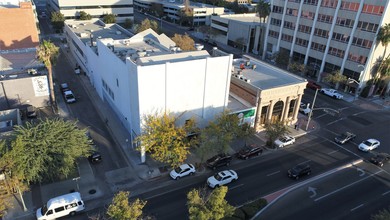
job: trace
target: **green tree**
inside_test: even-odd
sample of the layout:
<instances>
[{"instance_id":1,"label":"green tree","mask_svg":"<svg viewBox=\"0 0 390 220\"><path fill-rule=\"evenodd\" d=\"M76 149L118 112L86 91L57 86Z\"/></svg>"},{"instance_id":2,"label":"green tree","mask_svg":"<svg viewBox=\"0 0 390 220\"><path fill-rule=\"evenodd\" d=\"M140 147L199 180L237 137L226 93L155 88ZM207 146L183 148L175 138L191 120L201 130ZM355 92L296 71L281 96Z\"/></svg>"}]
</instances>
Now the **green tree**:
<instances>
[{"instance_id":1,"label":"green tree","mask_svg":"<svg viewBox=\"0 0 390 220\"><path fill-rule=\"evenodd\" d=\"M306 69L305 65L301 63L295 62L291 62L288 67L288 69L295 73L304 73Z\"/></svg>"},{"instance_id":2,"label":"green tree","mask_svg":"<svg viewBox=\"0 0 390 220\"><path fill-rule=\"evenodd\" d=\"M255 128L253 127L248 123L242 123L244 124L240 125L240 129L238 129L237 137L243 139L245 142L245 147L247 144L247 139L255 134L256 132Z\"/></svg>"},{"instance_id":3,"label":"green tree","mask_svg":"<svg viewBox=\"0 0 390 220\"><path fill-rule=\"evenodd\" d=\"M150 28L154 31L158 33L159 31L159 27L156 21L147 19L144 19L138 27L136 32L139 33Z\"/></svg>"},{"instance_id":4,"label":"green tree","mask_svg":"<svg viewBox=\"0 0 390 220\"><path fill-rule=\"evenodd\" d=\"M92 18L92 16L84 11L80 11L79 15L79 19L82 20L91 20Z\"/></svg>"},{"instance_id":5,"label":"green tree","mask_svg":"<svg viewBox=\"0 0 390 220\"><path fill-rule=\"evenodd\" d=\"M340 70L335 70L330 74L326 75L323 80L330 83L335 84L335 88L337 89L339 85L339 83L343 83L347 81L347 77L346 76L341 74Z\"/></svg>"},{"instance_id":6,"label":"green tree","mask_svg":"<svg viewBox=\"0 0 390 220\"><path fill-rule=\"evenodd\" d=\"M105 16L104 14L103 21L104 23L108 24L112 23L116 23L116 18L114 14L106 14Z\"/></svg>"},{"instance_id":7,"label":"green tree","mask_svg":"<svg viewBox=\"0 0 390 220\"><path fill-rule=\"evenodd\" d=\"M14 130L14 139L12 140L10 150L4 155L4 159L13 162L9 168L12 172L12 175L21 179L27 183L36 182L40 182L43 180L53 180L63 176L68 176L75 167L77 158L86 157L91 153L92 149L85 134L86 130L81 130L76 127L76 122L66 121L59 119L47 119L41 120L35 123L26 123L25 126L16 126Z\"/></svg>"},{"instance_id":8,"label":"green tree","mask_svg":"<svg viewBox=\"0 0 390 220\"><path fill-rule=\"evenodd\" d=\"M143 130L141 135L137 137L135 141L141 143L141 146L137 149L140 151L145 150L145 152L150 153L151 157L157 161L169 164L172 167L176 167L183 163L189 153L189 143L187 140L187 133L184 127L179 127L175 125L176 121L176 118L165 113L161 115L157 114L145 116L143 120L144 122Z\"/></svg>"},{"instance_id":9,"label":"green tree","mask_svg":"<svg viewBox=\"0 0 390 220\"><path fill-rule=\"evenodd\" d=\"M270 4L269 2L265 2L264 0L260 0L257 4L256 7L257 13L259 16L260 20L263 19L263 23L265 23L265 20L269 15L271 11Z\"/></svg>"},{"instance_id":10,"label":"green tree","mask_svg":"<svg viewBox=\"0 0 390 220\"><path fill-rule=\"evenodd\" d=\"M374 82L376 83L380 80L382 81L381 83L383 84L384 78L387 78L390 74L390 69L389 71L390 63L390 52L385 58L385 56L387 49L388 44L389 46L390 40L390 23L387 23L379 29L377 37L377 41L381 43L385 48L382 58L379 63L379 66L377 74L375 74L375 78ZM381 94L382 94L385 89L388 86L384 85L382 85L382 89Z\"/></svg>"},{"instance_id":11,"label":"green tree","mask_svg":"<svg viewBox=\"0 0 390 220\"><path fill-rule=\"evenodd\" d=\"M272 146L275 140L281 136L285 135L285 134L289 133L289 131L286 125L281 121L276 121L278 122L271 123L267 123L265 126L265 133L267 137L267 144L268 146Z\"/></svg>"},{"instance_id":12,"label":"green tree","mask_svg":"<svg viewBox=\"0 0 390 220\"><path fill-rule=\"evenodd\" d=\"M195 50L195 41L187 34L183 35L175 34L174 37L171 38L176 44L178 47L184 51L191 51Z\"/></svg>"},{"instance_id":13,"label":"green tree","mask_svg":"<svg viewBox=\"0 0 390 220\"><path fill-rule=\"evenodd\" d=\"M225 199L226 194L228 189L226 186L221 186L209 193L204 189L197 190L195 189L191 190L187 195L187 203L189 214L189 220L218 220L222 219L226 217L231 217L234 213L235 208L229 204Z\"/></svg>"},{"instance_id":14,"label":"green tree","mask_svg":"<svg viewBox=\"0 0 390 220\"><path fill-rule=\"evenodd\" d=\"M289 60L290 58L288 52L284 50L282 50L278 52L274 55L276 56L275 60L276 64L282 67L287 67L289 64Z\"/></svg>"},{"instance_id":15,"label":"green tree","mask_svg":"<svg viewBox=\"0 0 390 220\"><path fill-rule=\"evenodd\" d=\"M143 213L142 209L143 209L147 202L141 200L137 198L134 202L130 203L129 200L130 192L124 191L119 191L114 197L111 204L109 206L107 210L107 215L111 217L112 219L117 220L134 220L141 219L141 217Z\"/></svg>"},{"instance_id":16,"label":"green tree","mask_svg":"<svg viewBox=\"0 0 390 220\"><path fill-rule=\"evenodd\" d=\"M389 220L390 218L390 206L388 209L384 209L380 211L378 211L380 212L376 214L371 216L371 220Z\"/></svg>"},{"instance_id":17,"label":"green tree","mask_svg":"<svg viewBox=\"0 0 390 220\"><path fill-rule=\"evenodd\" d=\"M186 6L181 10L179 12L179 21L180 25L189 26L193 26L193 11L190 7Z\"/></svg>"},{"instance_id":18,"label":"green tree","mask_svg":"<svg viewBox=\"0 0 390 220\"><path fill-rule=\"evenodd\" d=\"M123 25L125 27L123 28L130 29L133 25L133 20L132 20L128 18L126 18Z\"/></svg>"},{"instance_id":19,"label":"green tree","mask_svg":"<svg viewBox=\"0 0 390 220\"><path fill-rule=\"evenodd\" d=\"M59 12L52 12L51 15L51 22L53 26L57 31L62 30L62 29L64 25L65 18L63 14Z\"/></svg>"},{"instance_id":20,"label":"green tree","mask_svg":"<svg viewBox=\"0 0 390 220\"><path fill-rule=\"evenodd\" d=\"M37 56L40 61L43 62L46 67L48 71L48 77L50 93L50 99L52 106L54 106L55 111L57 111L57 104L55 98L54 88L53 81L53 69L52 69L56 62L58 57L59 49L59 48L49 41L43 40L43 43L41 43L37 51Z\"/></svg>"}]
</instances>

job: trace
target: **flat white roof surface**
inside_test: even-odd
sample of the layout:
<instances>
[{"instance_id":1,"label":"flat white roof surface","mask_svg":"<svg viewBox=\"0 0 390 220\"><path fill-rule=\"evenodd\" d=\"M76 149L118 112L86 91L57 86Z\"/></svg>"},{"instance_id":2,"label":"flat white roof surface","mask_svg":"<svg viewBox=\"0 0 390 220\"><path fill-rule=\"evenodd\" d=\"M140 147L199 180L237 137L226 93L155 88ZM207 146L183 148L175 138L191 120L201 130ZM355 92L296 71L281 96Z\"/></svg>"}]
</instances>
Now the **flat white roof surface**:
<instances>
[{"instance_id":1,"label":"flat white roof surface","mask_svg":"<svg viewBox=\"0 0 390 220\"><path fill-rule=\"evenodd\" d=\"M235 75L240 69L240 64L243 63L245 67L242 72L243 77L250 80L249 84L250 84L262 90L265 90L278 87L293 85L298 83L302 83L306 81L305 79L288 72L279 68L273 66L269 64L249 56L245 56L244 58L240 59L236 59L233 61L234 71ZM256 64L256 68L252 69L252 64ZM246 66L247 61L249 61L250 66Z\"/></svg>"},{"instance_id":2,"label":"flat white roof surface","mask_svg":"<svg viewBox=\"0 0 390 220\"><path fill-rule=\"evenodd\" d=\"M261 23L260 18L254 14L234 14L230 15L223 15L219 17L222 19L230 20L235 21L237 21L245 23L252 23L254 25L260 25Z\"/></svg>"}]
</instances>

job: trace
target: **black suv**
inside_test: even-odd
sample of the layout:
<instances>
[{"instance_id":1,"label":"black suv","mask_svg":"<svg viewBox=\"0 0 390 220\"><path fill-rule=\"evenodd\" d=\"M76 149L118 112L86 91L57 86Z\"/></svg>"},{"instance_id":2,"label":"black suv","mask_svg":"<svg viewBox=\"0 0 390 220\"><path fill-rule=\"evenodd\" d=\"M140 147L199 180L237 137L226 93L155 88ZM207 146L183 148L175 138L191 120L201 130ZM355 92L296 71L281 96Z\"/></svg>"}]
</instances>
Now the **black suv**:
<instances>
[{"instance_id":1,"label":"black suv","mask_svg":"<svg viewBox=\"0 0 390 220\"><path fill-rule=\"evenodd\" d=\"M233 157L227 154L218 154L211 158L206 161L206 165L211 168L214 169L221 166L228 166L230 163Z\"/></svg>"},{"instance_id":2,"label":"black suv","mask_svg":"<svg viewBox=\"0 0 390 220\"><path fill-rule=\"evenodd\" d=\"M306 164L301 164L297 165L291 169L288 170L288 175L290 178L299 179L300 176L306 175L310 175L311 173L311 169L310 165Z\"/></svg>"}]
</instances>

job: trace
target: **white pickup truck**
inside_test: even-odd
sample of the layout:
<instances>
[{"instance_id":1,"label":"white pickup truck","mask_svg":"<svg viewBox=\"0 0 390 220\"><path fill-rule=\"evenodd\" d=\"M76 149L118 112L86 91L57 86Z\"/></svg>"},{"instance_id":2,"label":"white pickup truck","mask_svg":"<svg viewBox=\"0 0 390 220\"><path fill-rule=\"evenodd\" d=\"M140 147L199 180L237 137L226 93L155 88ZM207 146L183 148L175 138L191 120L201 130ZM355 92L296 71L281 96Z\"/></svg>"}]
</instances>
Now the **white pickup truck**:
<instances>
[{"instance_id":1,"label":"white pickup truck","mask_svg":"<svg viewBox=\"0 0 390 220\"><path fill-rule=\"evenodd\" d=\"M326 88L324 88L320 90L321 93L327 95L336 99L343 99L343 95L342 95L336 91L337 90Z\"/></svg>"}]
</instances>

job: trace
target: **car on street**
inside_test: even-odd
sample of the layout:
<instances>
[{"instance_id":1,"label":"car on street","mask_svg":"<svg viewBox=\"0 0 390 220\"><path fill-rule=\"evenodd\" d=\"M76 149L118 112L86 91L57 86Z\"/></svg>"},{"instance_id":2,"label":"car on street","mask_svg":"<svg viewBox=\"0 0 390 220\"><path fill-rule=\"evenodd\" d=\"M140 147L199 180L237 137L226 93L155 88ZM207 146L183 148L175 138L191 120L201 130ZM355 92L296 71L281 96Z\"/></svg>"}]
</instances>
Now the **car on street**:
<instances>
[{"instance_id":1,"label":"car on street","mask_svg":"<svg viewBox=\"0 0 390 220\"><path fill-rule=\"evenodd\" d=\"M288 135L285 135L283 136L278 139L274 141L275 146L279 147L280 148L285 146L294 144L295 142L295 138Z\"/></svg>"},{"instance_id":2,"label":"car on street","mask_svg":"<svg viewBox=\"0 0 390 220\"><path fill-rule=\"evenodd\" d=\"M386 153L378 153L378 154L371 158L370 157L370 162L372 162L372 163L381 167L386 163L389 163L390 161L390 154Z\"/></svg>"},{"instance_id":3,"label":"car on street","mask_svg":"<svg viewBox=\"0 0 390 220\"><path fill-rule=\"evenodd\" d=\"M63 92L64 97L66 102L69 103L75 103L76 101L76 99L72 91L71 90L67 90Z\"/></svg>"},{"instance_id":4,"label":"car on street","mask_svg":"<svg viewBox=\"0 0 390 220\"><path fill-rule=\"evenodd\" d=\"M234 181L238 179L238 176L236 172L232 170L223 170L225 171L221 171L216 174L212 176L207 179L207 185L212 188L213 188L225 185Z\"/></svg>"},{"instance_id":5,"label":"car on street","mask_svg":"<svg viewBox=\"0 0 390 220\"><path fill-rule=\"evenodd\" d=\"M188 175L193 175L196 171L195 167L191 164L183 164L178 167L174 169L170 172L170 175L172 179L177 180Z\"/></svg>"},{"instance_id":6,"label":"car on street","mask_svg":"<svg viewBox=\"0 0 390 220\"><path fill-rule=\"evenodd\" d=\"M66 83L62 83L61 85L60 83L60 88L62 93L68 90L70 90L68 84Z\"/></svg>"},{"instance_id":7,"label":"car on street","mask_svg":"<svg viewBox=\"0 0 390 220\"><path fill-rule=\"evenodd\" d=\"M290 178L298 179L302 176L306 175L310 175L311 173L311 168L309 164L299 164L293 167L294 168L289 169L287 173Z\"/></svg>"},{"instance_id":8,"label":"car on street","mask_svg":"<svg viewBox=\"0 0 390 220\"><path fill-rule=\"evenodd\" d=\"M318 89L319 91L322 87L315 82L311 80L309 80L306 86L306 88L309 88L314 90Z\"/></svg>"},{"instance_id":9,"label":"car on street","mask_svg":"<svg viewBox=\"0 0 390 220\"><path fill-rule=\"evenodd\" d=\"M360 145L359 143L358 149L365 152L376 149L377 148L380 146L380 142L378 140L374 139L370 139L363 141Z\"/></svg>"},{"instance_id":10,"label":"car on street","mask_svg":"<svg viewBox=\"0 0 390 220\"><path fill-rule=\"evenodd\" d=\"M240 150L237 154L237 157L241 159L245 159L245 160L253 156L258 156L262 154L263 150L262 148L256 145L248 145L250 146L246 146L241 149Z\"/></svg>"},{"instance_id":11,"label":"car on street","mask_svg":"<svg viewBox=\"0 0 390 220\"><path fill-rule=\"evenodd\" d=\"M28 105L26 111L27 118L36 118L37 116L37 111L35 107L31 105Z\"/></svg>"},{"instance_id":12,"label":"car on street","mask_svg":"<svg viewBox=\"0 0 390 220\"><path fill-rule=\"evenodd\" d=\"M92 153L92 154L88 156L89 161L92 163L98 163L102 161L102 157L100 153L101 152L95 151L93 152Z\"/></svg>"},{"instance_id":13,"label":"car on street","mask_svg":"<svg viewBox=\"0 0 390 220\"><path fill-rule=\"evenodd\" d=\"M229 166L232 159L232 158L233 157L228 154L218 154L211 158L206 161L206 165L210 168L215 169L218 167L223 166Z\"/></svg>"},{"instance_id":14,"label":"car on street","mask_svg":"<svg viewBox=\"0 0 390 220\"><path fill-rule=\"evenodd\" d=\"M357 136L353 133L349 132L345 132L341 134L334 138L334 140L335 142L340 144L344 144L351 140L352 140Z\"/></svg>"},{"instance_id":15,"label":"car on street","mask_svg":"<svg viewBox=\"0 0 390 220\"><path fill-rule=\"evenodd\" d=\"M337 90L328 88L323 88L320 90L320 94L321 93L334 98L337 99L343 99L343 95L340 94L340 92L339 94Z\"/></svg>"}]
</instances>

